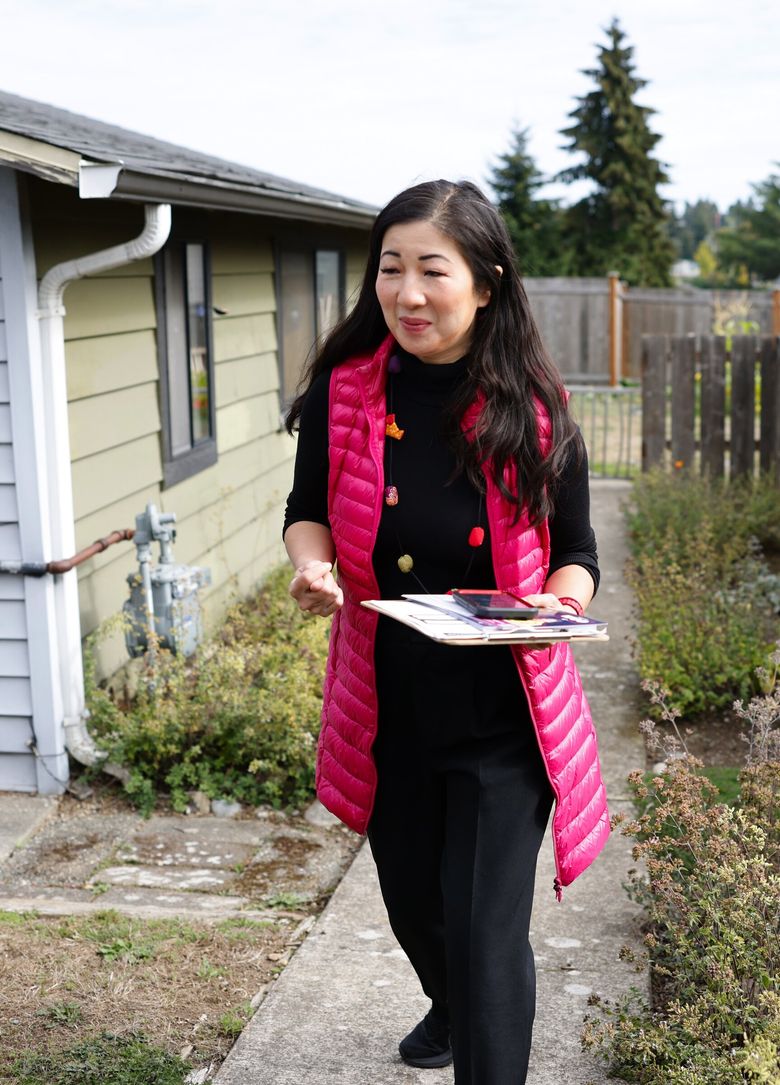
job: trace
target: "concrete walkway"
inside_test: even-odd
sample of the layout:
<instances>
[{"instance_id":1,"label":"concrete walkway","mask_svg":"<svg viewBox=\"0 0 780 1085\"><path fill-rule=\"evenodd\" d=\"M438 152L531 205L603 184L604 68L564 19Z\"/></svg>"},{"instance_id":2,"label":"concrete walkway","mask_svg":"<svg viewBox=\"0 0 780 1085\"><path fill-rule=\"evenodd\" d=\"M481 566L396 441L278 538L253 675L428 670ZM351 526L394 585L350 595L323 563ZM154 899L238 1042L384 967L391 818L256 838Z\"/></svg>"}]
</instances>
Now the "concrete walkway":
<instances>
[{"instance_id":1,"label":"concrete walkway","mask_svg":"<svg viewBox=\"0 0 780 1085\"><path fill-rule=\"evenodd\" d=\"M364 846L310 934L244 1032L215 1079L218 1085L452 1085L452 1070L417 1070L403 1065L397 1053L397 1042L428 1008L411 969L387 925L370 855ZM558 905L552 890L554 867L549 837L541 851L532 934L537 963L539 998L529 1085L607 1085L605 1069L579 1049L579 1034L591 991L612 999L642 979L617 959L620 947L638 941L638 916L622 887L631 864L630 842L614 832L601 858L566 892ZM636 726L642 714L627 636L631 625L631 598L622 576L626 555L619 503L629 490L629 483L595 481L592 485L593 519L599 542L602 585L592 612L610 623L610 644L579 645L577 656L597 726L611 811L630 808L625 779L630 770L644 766L644 749Z\"/></svg>"}]
</instances>

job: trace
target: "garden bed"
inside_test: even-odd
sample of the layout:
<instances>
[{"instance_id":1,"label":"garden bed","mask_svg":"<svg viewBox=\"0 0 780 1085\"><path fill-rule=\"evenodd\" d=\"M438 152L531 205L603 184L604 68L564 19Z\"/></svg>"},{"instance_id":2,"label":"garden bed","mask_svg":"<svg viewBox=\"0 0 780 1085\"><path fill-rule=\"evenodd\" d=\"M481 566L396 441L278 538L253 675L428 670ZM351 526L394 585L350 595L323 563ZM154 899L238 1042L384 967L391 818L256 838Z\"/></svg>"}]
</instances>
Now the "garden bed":
<instances>
[{"instance_id":1,"label":"garden bed","mask_svg":"<svg viewBox=\"0 0 780 1085\"><path fill-rule=\"evenodd\" d=\"M772 480L728 486L691 477L654 474L637 482L627 513L632 547L630 578L637 597L637 661L650 697L649 718L641 726L647 742L647 765L632 776L638 814L621 828L633 841L637 865L628 890L646 912L644 955L625 954L637 971L651 970L651 1004L637 994L615 1002L594 1000L601 1012L587 1021L582 1043L601 1052L615 1078L644 1085L736 1085L743 1082L780 1082L780 605L780 584L774 571L780 525L780 492Z\"/></svg>"}]
</instances>

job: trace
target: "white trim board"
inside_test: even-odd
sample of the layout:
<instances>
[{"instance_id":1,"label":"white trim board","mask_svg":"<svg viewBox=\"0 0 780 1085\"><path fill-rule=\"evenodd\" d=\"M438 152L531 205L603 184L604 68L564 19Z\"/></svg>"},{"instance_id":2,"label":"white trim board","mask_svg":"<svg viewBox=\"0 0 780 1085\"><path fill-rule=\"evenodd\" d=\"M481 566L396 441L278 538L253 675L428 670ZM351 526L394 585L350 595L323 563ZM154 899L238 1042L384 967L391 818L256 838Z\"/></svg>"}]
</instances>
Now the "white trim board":
<instances>
[{"instance_id":1,"label":"white trim board","mask_svg":"<svg viewBox=\"0 0 780 1085\"><path fill-rule=\"evenodd\" d=\"M0 479L16 485L18 524L0 524L0 557L28 561L50 561L47 478L45 472L45 432L42 391L44 378L38 325L36 269L30 227L15 170L0 166L0 251L2 258L0 289L0 310L5 313L3 342L0 346L0 358L7 359L8 432L0 426ZM0 607L14 615L14 639L26 640L29 663L29 677L0 675L4 693L12 698L5 711L18 720L28 718L33 738L49 771L29 751L0 756L0 788L45 793L61 792L68 773L59 682L59 661L52 579L26 580L20 592L3 583ZM3 432L8 439L3 446Z\"/></svg>"}]
</instances>

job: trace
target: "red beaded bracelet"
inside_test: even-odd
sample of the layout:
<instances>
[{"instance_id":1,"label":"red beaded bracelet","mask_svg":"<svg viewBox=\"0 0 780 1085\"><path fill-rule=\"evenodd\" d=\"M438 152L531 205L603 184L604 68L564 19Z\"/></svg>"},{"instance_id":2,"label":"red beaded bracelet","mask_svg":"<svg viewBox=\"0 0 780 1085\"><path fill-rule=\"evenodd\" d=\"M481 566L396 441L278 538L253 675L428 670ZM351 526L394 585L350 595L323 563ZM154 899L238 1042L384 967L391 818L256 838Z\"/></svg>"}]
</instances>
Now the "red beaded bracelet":
<instances>
[{"instance_id":1,"label":"red beaded bracelet","mask_svg":"<svg viewBox=\"0 0 780 1085\"><path fill-rule=\"evenodd\" d=\"M583 606L575 599L571 597L559 597L559 604L572 607L578 616L583 616L584 612Z\"/></svg>"}]
</instances>

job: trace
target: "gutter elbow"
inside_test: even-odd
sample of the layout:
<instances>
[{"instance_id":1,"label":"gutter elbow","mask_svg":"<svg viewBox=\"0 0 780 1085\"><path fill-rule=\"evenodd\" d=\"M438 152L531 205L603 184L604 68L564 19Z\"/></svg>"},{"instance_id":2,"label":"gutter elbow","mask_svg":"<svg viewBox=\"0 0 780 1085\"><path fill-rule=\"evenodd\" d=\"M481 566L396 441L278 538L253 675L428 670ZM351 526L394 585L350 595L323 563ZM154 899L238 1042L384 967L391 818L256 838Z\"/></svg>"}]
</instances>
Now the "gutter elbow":
<instances>
[{"instance_id":1,"label":"gutter elbow","mask_svg":"<svg viewBox=\"0 0 780 1085\"><path fill-rule=\"evenodd\" d=\"M108 754L97 747L87 728L86 721L89 714L85 708L83 715L72 717L66 717L64 721L65 745L68 754L77 762L88 767L100 767L102 771L118 779L124 786L129 782L130 774L128 770L122 766L108 762Z\"/></svg>"},{"instance_id":2,"label":"gutter elbow","mask_svg":"<svg viewBox=\"0 0 780 1085\"><path fill-rule=\"evenodd\" d=\"M113 269L154 254L162 248L169 236L171 227L171 208L169 204L144 205L145 223L143 231L135 238L116 246L58 264L47 271L40 283L38 294L39 317L46 317L63 314L63 292L71 281L90 275Z\"/></svg>"}]
</instances>

